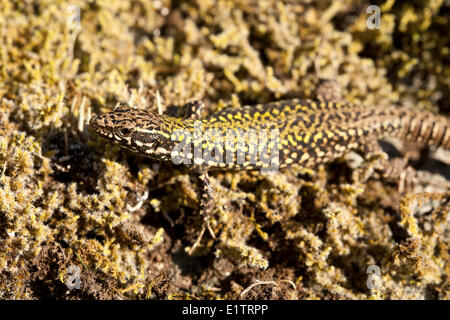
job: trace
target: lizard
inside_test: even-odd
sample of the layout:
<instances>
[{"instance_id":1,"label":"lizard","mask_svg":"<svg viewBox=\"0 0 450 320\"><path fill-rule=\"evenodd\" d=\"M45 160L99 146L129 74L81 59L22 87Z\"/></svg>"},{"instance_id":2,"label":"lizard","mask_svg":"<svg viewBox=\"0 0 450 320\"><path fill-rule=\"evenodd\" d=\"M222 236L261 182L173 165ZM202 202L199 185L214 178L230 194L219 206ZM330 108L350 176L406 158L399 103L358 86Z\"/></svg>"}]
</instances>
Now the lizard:
<instances>
[{"instance_id":1,"label":"lizard","mask_svg":"<svg viewBox=\"0 0 450 320\"><path fill-rule=\"evenodd\" d=\"M311 167L343 157L350 150L363 150L374 141L385 136L393 136L408 141L450 149L450 119L442 115L437 115L430 112L395 106L384 107L357 105L345 102L292 99L269 103L227 108L204 117L201 116L204 105L201 101L190 102L182 108L182 115L175 116L156 113L130 107L126 104L119 104L113 111L97 115L91 118L89 126L92 131L104 138L149 158L188 165L198 176L202 193L200 204L201 211L210 234L215 238L207 219L212 206L212 192L207 171L211 169L234 170L281 169L296 165L304 167ZM196 245L205 231L204 226ZM265 137L259 140L258 134Z\"/></svg>"}]
</instances>

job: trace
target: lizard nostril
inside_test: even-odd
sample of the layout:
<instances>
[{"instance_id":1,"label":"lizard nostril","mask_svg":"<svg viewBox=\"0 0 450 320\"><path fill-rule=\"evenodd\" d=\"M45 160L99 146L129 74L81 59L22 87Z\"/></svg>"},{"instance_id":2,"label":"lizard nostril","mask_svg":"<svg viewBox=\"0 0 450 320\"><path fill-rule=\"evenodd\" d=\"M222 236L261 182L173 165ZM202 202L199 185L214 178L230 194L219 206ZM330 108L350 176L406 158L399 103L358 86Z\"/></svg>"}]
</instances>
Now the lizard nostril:
<instances>
[{"instance_id":1,"label":"lizard nostril","mask_svg":"<svg viewBox=\"0 0 450 320\"><path fill-rule=\"evenodd\" d=\"M89 125L91 126L96 124L98 117L99 116L93 116L89 121Z\"/></svg>"}]
</instances>

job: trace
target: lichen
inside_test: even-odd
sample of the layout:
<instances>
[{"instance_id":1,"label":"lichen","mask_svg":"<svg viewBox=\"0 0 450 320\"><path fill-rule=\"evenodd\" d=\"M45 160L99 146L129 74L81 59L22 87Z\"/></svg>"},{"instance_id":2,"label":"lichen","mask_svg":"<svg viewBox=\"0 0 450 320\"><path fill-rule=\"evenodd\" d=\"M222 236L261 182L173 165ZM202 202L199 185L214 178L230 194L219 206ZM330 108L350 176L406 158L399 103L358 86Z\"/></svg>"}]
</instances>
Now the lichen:
<instances>
[{"instance_id":1,"label":"lichen","mask_svg":"<svg viewBox=\"0 0 450 320\"><path fill-rule=\"evenodd\" d=\"M382 28L367 30L367 1L196 1L144 0L74 1L70 2L43 0L33 2L9 0L0 5L0 217L0 299L240 299L424 299L449 299L449 186L445 178L434 184L435 176L421 175L413 194L404 195L376 173L384 154L348 157L317 168L291 168L274 175L263 175L258 172L210 172L216 206L209 220L215 241L207 230L194 249L205 218L199 216L199 195L196 183L186 168L146 159L89 134L87 122L92 114L112 110L119 101L157 112L157 91L162 97L163 112L198 98L206 103L206 113L233 106L293 98L313 98L322 81L331 80L340 87L343 100L382 106L397 104L444 112L449 110L450 71L447 26L450 20L444 1L415 1L414 5L393 0L381 4ZM380 286L368 288L368 266L380 267ZM81 288L68 289L74 269L80 271ZM80 25L72 14L80 12ZM265 285L251 286L261 280Z\"/></svg>"}]
</instances>

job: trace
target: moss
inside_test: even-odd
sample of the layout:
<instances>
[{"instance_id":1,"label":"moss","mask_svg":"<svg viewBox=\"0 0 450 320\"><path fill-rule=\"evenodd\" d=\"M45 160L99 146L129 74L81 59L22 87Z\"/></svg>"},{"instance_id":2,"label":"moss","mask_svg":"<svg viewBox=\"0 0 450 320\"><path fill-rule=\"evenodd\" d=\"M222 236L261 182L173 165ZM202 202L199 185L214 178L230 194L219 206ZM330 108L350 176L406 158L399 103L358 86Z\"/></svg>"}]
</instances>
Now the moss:
<instances>
[{"instance_id":1,"label":"moss","mask_svg":"<svg viewBox=\"0 0 450 320\"><path fill-rule=\"evenodd\" d=\"M382 3L382 29L368 31L365 24L367 1L289 1L143 1L71 1L81 12L80 26L73 25L73 9L64 2L42 0L36 5L10 0L1 4L0 95L0 297L4 299L130 299L238 299L243 291L260 279L266 284L254 286L244 298L315 299L391 299L424 298L449 299L448 221L449 205L447 181L432 183L436 176L420 176L415 195L404 196L378 176L375 170L385 154L353 155L319 168L294 168L275 175L262 175L258 172L210 172L216 206L210 222L217 239L213 242L207 231L192 254L188 254L200 232L203 220L198 214L198 195L194 180L185 168L141 158L88 133L87 121L92 114L113 109L119 100L144 109L157 110L156 91L162 95L164 111L192 100L202 99L210 112L233 106L295 97L314 98L324 80L332 80L340 89L339 95L347 101L385 106L398 103L422 109L449 111L448 13L443 1L415 1L415 5L393 0ZM380 266L382 287L367 288L367 266ZM81 269L82 289L67 290L70 265Z\"/></svg>"}]
</instances>

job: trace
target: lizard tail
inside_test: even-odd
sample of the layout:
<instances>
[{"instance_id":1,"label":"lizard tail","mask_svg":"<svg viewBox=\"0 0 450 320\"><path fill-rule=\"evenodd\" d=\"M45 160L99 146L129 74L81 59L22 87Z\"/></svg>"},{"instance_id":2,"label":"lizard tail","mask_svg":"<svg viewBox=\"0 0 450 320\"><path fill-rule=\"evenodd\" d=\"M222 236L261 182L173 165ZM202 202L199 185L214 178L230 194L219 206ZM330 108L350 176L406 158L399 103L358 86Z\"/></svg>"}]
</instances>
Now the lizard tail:
<instances>
[{"instance_id":1,"label":"lizard tail","mask_svg":"<svg viewBox=\"0 0 450 320\"><path fill-rule=\"evenodd\" d=\"M414 112L408 112L401 117L402 124L401 128L398 132L398 136L404 140L433 146L442 147L446 149L450 149L450 119L443 116L433 114L429 112L422 112L418 113Z\"/></svg>"}]
</instances>

